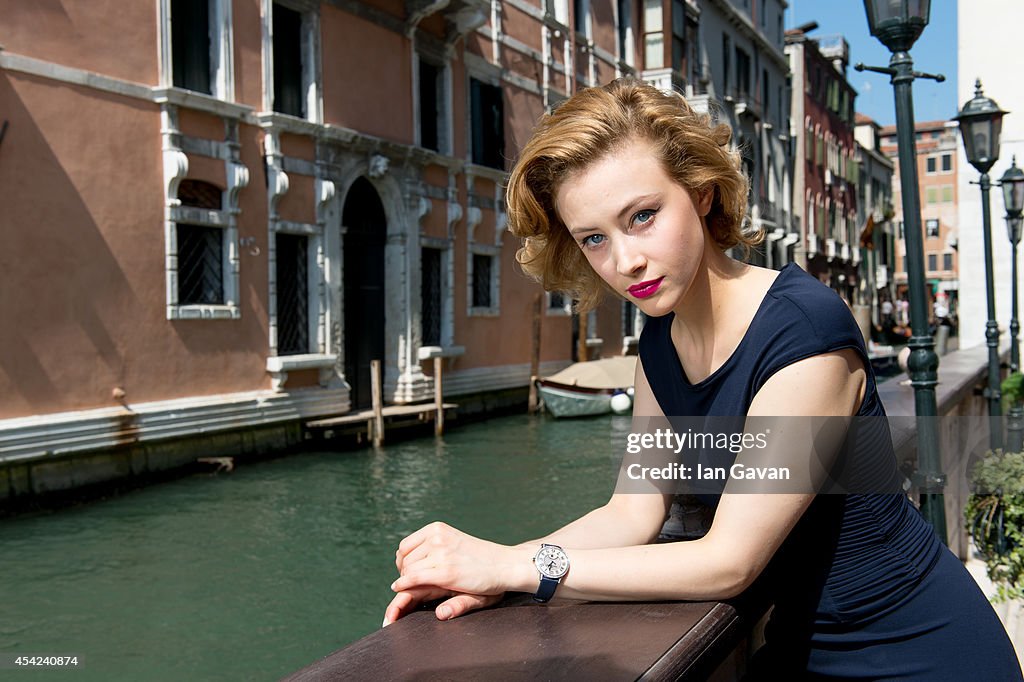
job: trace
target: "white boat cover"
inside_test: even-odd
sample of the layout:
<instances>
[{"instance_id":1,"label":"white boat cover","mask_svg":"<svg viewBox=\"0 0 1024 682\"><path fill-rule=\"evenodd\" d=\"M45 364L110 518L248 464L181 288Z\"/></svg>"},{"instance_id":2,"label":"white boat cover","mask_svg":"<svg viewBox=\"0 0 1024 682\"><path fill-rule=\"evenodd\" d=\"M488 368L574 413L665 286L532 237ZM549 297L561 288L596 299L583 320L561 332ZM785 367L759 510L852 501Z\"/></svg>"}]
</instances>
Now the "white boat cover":
<instances>
[{"instance_id":1,"label":"white boat cover","mask_svg":"<svg viewBox=\"0 0 1024 682\"><path fill-rule=\"evenodd\" d=\"M625 389L633 386L637 356L619 356L591 361L575 363L555 374L542 378L550 381L569 386L577 386L594 389Z\"/></svg>"}]
</instances>

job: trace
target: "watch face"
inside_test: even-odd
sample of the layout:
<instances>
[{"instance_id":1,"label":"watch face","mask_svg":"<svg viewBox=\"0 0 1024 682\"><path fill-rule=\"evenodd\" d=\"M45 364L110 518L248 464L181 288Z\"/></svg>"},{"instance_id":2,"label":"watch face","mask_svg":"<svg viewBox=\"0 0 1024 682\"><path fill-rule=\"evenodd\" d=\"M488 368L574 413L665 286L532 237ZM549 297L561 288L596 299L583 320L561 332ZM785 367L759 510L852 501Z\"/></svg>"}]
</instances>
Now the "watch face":
<instances>
[{"instance_id":1,"label":"watch face","mask_svg":"<svg viewBox=\"0 0 1024 682\"><path fill-rule=\"evenodd\" d=\"M569 561L567 556L561 548L556 546L545 546L539 551L534 560L536 567L541 574L547 577L555 579L563 577L567 573L569 566Z\"/></svg>"}]
</instances>

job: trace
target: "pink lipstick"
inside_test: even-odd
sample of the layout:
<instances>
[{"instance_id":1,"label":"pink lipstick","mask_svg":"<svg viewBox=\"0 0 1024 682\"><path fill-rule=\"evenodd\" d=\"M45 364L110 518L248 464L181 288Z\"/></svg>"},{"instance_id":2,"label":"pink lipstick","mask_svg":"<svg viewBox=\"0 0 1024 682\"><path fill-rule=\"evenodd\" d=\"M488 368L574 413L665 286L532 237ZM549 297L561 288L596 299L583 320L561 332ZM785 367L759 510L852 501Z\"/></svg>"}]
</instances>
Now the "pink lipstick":
<instances>
[{"instance_id":1,"label":"pink lipstick","mask_svg":"<svg viewBox=\"0 0 1024 682\"><path fill-rule=\"evenodd\" d=\"M627 291L633 296L637 298L645 298L653 295L659 288L664 278L662 277L657 279L643 282L628 287Z\"/></svg>"}]
</instances>

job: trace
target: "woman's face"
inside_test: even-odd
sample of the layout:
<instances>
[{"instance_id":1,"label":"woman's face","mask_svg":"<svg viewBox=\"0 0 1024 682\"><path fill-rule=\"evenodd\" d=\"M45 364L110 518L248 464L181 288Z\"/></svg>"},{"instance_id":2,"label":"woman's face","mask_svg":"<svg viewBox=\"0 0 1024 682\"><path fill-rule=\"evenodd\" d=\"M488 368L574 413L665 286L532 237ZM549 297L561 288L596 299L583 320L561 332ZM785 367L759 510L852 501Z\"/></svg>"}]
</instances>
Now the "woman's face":
<instances>
[{"instance_id":1,"label":"woman's face","mask_svg":"<svg viewBox=\"0 0 1024 682\"><path fill-rule=\"evenodd\" d=\"M683 302L702 261L707 237L702 220L710 208L710 193L696 206L689 192L670 178L663 169L651 144L639 138L635 138L564 180L555 196L557 212L594 270L610 287L649 315L662 316L676 309Z\"/></svg>"}]
</instances>

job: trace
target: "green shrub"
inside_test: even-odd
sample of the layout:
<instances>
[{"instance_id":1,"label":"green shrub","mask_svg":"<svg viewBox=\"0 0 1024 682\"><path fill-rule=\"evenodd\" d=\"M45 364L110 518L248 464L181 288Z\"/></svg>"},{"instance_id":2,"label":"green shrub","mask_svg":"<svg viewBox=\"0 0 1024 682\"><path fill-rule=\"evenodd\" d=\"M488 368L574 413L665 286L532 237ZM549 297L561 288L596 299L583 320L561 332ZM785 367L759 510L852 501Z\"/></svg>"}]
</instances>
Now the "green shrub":
<instances>
[{"instance_id":1,"label":"green shrub","mask_svg":"<svg viewBox=\"0 0 1024 682\"><path fill-rule=\"evenodd\" d=\"M1005 453L1000 450L989 454L975 466L972 479L975 492L970 495L964 511L968 528L977 548L985 559L988 575L997 588L996 601L1024 597L1024 453Z\"/></svg>"}]
</instances>

